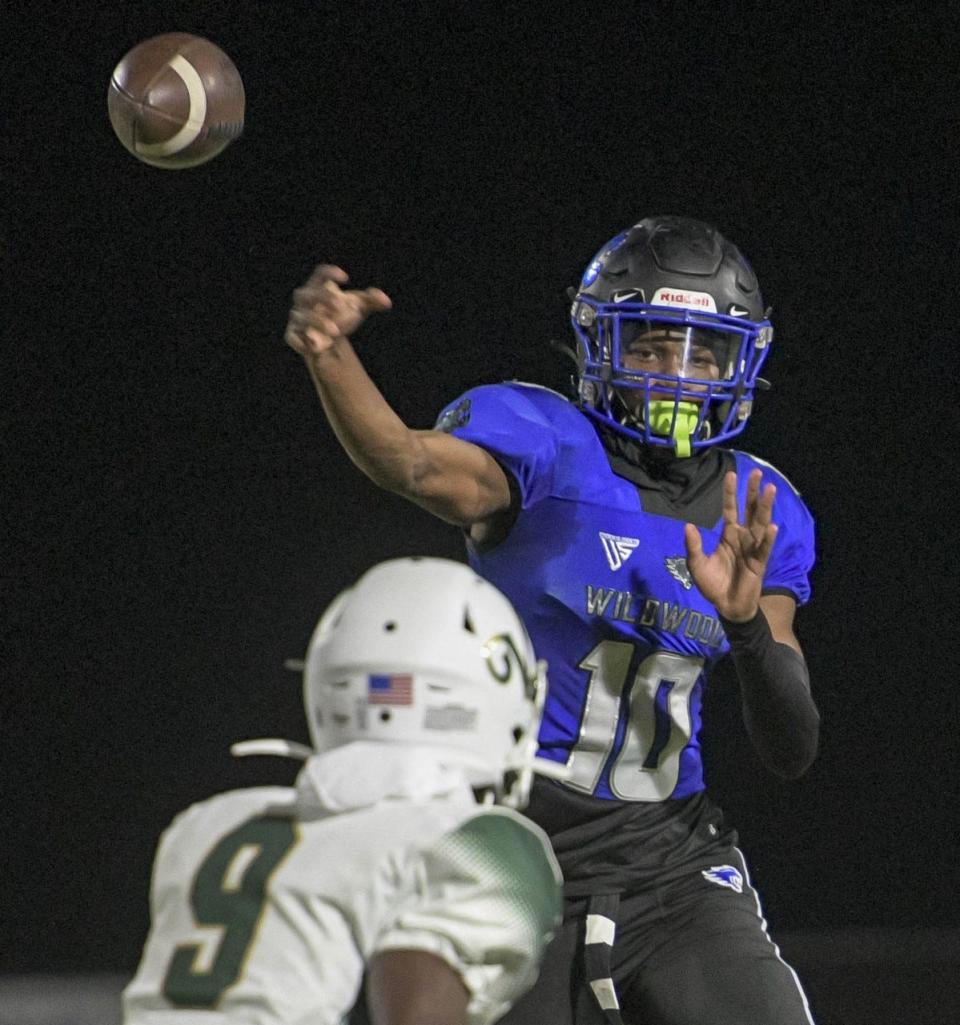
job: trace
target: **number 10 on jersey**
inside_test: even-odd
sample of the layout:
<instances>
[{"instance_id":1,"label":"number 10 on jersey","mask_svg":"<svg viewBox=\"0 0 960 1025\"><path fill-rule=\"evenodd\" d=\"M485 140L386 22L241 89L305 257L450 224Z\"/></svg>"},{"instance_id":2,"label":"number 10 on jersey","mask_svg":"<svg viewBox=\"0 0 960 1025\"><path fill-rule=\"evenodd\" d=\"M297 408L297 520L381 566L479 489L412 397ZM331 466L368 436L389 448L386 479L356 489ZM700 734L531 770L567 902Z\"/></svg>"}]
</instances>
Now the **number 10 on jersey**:
<instances>
[{"instance_id":1,"label":"number 10 on jersey","mask_svg":"<svg viewBox=\"0 0 960 1025\"><path fill-rule=\"evenodd\" d=\"M702 670L703 658L658 650L641 661L630 681L630 669L635 649L631 643L602 640L578 665L590 674L579 737L568 764L571 773L567 784L589 793L594 791L619 735L621 714L626 713L625 734L609 771L610 791L620 799L652 802L665 800L671 795L679 779L681 753L692 737L691 697ZM630 682L626 710L623 706L623 691Z\"/></svg>"}]
</instances>

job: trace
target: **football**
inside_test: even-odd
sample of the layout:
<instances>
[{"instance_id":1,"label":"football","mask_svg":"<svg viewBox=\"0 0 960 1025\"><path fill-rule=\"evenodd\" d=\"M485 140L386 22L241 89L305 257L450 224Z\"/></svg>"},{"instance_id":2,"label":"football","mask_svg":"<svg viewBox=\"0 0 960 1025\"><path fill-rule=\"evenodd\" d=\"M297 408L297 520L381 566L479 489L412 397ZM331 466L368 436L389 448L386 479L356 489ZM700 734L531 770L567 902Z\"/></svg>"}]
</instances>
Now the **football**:
<instances>
[{"instance_id":1,"label":"football","mask_svg":"<svg viewBox=\"0 0 960 1025\"><path fill-rule=\"evenodd\" d=\"M243 132L245 97L241 76L230 58L215 43L188 33L167 33L145 40L131 49L113 71L108 92L108 111L113 130L126 149L145 164L167 169L189 168L210 161Z\"/></svg>"}]
</instances>

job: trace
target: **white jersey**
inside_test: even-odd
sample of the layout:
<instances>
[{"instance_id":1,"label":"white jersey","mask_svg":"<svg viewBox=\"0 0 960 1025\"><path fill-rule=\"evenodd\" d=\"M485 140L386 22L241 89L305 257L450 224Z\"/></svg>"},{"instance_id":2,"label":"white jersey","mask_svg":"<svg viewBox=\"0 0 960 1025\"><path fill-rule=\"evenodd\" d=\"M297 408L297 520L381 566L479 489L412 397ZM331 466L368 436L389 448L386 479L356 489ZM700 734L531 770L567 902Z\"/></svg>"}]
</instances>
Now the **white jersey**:
<instances>
[{"instance_id":1,"label":"white jersey","mask_svg":"<svg viewBox=\"0 0 960 1025\"><path fill-rule=\"evenodd\" d=\"M151 928L138 972L124 993L124 1025L338 1025L357 999L366 961L378 951L414 948L438 955L458 972L470 993L469 1016L478 1025L495 1021L534 982L543 949L561 919L560 874L545 834L526 819L507 808L478 805L460 772L442 766L428 753L361 741L309 759L294 787L259 787L225 793L189 808L163 833L156 856L151 887Z\"/></svg>"}]
</instances>

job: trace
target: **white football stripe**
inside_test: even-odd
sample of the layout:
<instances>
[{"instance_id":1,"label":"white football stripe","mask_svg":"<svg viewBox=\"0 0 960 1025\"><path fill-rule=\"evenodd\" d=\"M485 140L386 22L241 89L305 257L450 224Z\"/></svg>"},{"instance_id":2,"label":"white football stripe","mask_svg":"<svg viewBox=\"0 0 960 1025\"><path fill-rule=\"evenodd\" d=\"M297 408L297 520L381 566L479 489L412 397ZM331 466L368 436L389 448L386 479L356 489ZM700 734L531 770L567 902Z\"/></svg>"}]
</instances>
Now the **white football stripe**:
<instances>
[{"instance_id":1,"label":"white football stripe","mask_svg":"<svg viewBox=\"0 0 960 1025\"><path fill-rule=\"evenodd\" d=\"M177 133L169 139L162 142L146 144L135 142L136 152L148 156L168 156L178 153L192 143L201 133L206 116L207 100L201 77L195 68L182 55L177 54L169 62L169 66L182 80L188 92L190 106L187 121Z\"/></svg>"},{"instance_id":2,"label":"white football stripe","mask_svg":"<svg viewBox=\"0 0 960 1025\"><path fill-rule=\"evenodd\" d=\"M588 914L586 920L586 929L585 944L603 943L612 946L614 942L616 929L615 922L608 917L596 914Z\"/></svg>"}]
</instances>

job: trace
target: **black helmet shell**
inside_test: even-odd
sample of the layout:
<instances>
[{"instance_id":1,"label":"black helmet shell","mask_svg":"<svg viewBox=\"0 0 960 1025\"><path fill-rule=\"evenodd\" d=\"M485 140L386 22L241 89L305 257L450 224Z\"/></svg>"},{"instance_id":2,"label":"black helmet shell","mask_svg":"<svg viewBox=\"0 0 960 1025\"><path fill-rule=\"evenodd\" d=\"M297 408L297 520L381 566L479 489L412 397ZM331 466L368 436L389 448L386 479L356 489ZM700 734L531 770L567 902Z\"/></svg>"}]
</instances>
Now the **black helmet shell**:
<instances>
[{"instance_id":1,"label":"black helmet shell","mask_svg":"<svg viewBox=\"0 0 960 1025\"><path fill-rule=\"evenodd\" d=\"M693 296L711 296L716 313L759 321L764 319L765 309L755 273L739 249L712 226L699 220L676 216L647 217L613 239L590 264L578 290L580 295L589 296L600 302L623 302L656 303L656 296L664 290L676 297L687 291ZM694 298L690 306L700 306L704 300ZM682 305L674 298L669 305Z\"/></svg>"}]
</instances>

